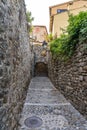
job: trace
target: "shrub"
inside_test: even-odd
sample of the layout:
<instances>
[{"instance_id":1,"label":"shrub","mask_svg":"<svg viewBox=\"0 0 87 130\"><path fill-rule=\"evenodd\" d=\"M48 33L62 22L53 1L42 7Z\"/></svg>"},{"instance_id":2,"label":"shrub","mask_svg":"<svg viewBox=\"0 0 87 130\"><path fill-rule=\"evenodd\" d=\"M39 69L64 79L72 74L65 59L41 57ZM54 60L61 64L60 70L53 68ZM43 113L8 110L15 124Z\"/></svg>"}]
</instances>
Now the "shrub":
<instances>
[{"instance_id":1,"label":"shrub","mask_svg":"<svg viewBox=\"0 0 87 130\"><path fill-rule=\"evenodd\" d=\"M50 49L52 53L55 57L59 57L64 60L65 59L70 58L74 53L78 44L81 43L85 42L87 39L87 12L80 12L79 14L74 16L75 15L70 14L69 17L68 23L69 21L69 23L66 30L67 34L63 34L58 38L50 42Z\"/></svg>"}]
</instances>

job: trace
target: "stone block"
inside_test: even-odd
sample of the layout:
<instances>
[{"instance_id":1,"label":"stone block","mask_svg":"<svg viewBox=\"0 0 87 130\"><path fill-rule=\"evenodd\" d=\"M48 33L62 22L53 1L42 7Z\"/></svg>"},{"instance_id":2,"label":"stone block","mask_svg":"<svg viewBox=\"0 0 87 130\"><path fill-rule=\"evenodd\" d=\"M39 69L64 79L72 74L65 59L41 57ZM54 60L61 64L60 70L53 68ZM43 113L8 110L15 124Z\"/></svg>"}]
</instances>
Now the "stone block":
<instances>
[{"instance_id":1,"label":"stone block","mask_svg":"<svg viewBox=\"0 0 87 130\"><path fill-rule=\"evenodd\" d=\"M81 76L83 75L79 76L79 80L82 81L83 81L83 76Z\"/></svg>"},{"instance_id":2,"label":"stone block","mask_svg":"<svg viewBox=\"0 0 87 130\"><path fill-rule=\"evenodd\" d=\"M4 4L6 4L7 0L2 0L0 1Z\"/></svg>"},{"instance_id":3,"label":"stone block","mask_svg":"<svg viewBox=\"0 0 87 130\"><path fill-rule=\"evenodd\" d=\"M87 66L85 66L84 65L83 70L87 71Z\"/></svg>"},{"instance_id":4,"label":"stone block","mask_svg":"<svg viewBox=\"0 0 87 130\"><path fill-rule=\"evenodd\" d=\"M0 68L0 77L4 76L3 75L3 70L4 69Z\"/></svg>"}]
</instances>

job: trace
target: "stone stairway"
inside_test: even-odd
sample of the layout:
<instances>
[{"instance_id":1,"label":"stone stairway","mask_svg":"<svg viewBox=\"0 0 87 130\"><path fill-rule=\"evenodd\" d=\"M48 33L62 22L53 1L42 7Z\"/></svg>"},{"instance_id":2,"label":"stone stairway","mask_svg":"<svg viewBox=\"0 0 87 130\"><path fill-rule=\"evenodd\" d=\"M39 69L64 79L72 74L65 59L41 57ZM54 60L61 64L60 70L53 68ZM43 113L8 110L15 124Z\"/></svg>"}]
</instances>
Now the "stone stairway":
<instances>
[{"instance_id":1,"label":"stone stairway","mask_svg":"<svg viewBox=\"0 0 87 130\"><path fill-rule=\"evenodd\" d=\"M20 126L19 130L87 130L87 122L83 116L70 104L58 90L54 87L49 79L50 78L44 77L36 77L31 80L31 81L25 102L23 110L21 114L20 125Z\"/></svg>"}]
</instances>

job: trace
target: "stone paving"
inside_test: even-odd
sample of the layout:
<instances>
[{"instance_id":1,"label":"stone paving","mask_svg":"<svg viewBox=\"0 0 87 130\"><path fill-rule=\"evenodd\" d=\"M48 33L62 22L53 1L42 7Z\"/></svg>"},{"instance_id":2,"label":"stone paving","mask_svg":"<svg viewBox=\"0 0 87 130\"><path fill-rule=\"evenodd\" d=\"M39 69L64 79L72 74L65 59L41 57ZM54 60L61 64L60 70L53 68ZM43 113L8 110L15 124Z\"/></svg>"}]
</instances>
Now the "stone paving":
<instances>
[{"instance_id":1,"label":"stone paving","mask_svg":"<svg viewBox=\"0 0 87 130\"><path fill-rule=\"evenodd\" d=\"M20 126L19 130L87 130L87 122L83 116L70 104L58 90L54 87L49 79L50 78L44 77L36 77L31 80L31 81L25 102L23 110L21 114L20 125Z\"/></svg>"}]
</instances>

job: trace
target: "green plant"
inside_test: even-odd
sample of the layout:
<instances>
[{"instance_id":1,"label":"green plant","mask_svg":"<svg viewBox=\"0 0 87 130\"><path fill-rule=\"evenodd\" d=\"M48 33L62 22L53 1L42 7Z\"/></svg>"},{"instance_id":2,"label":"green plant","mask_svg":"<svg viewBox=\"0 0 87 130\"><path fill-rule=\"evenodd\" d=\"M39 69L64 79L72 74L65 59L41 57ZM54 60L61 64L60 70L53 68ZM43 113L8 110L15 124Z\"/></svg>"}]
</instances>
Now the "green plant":
<instances>
[{"instance_id":1,"label":"green plant","mask_svg":"<svg viewBox=\"0 0 87 130\"><path fill-rule=\"evenodd\" d=\"M46 36L46 40L47 42L51 42L54 38L55 37L51 34L53 33L51 33Z\"/></svg>"},{"instance_id":2,"label":"green plant","mask_svg":"<svg viewBox=\"0 0 87 130\"><path fill-rule=\"evenodd\" d=\"M32 13L28 11L26 13L27 22L31 24L34 19L34 17L32 17Z\"/></svg>"},{"instance_id":3,"label":"green plant","mask_svg":"<svg viewBox=\"0 0 87 130\"><path fill-rule=\"evenodd\" d=\"M28 11L26 13L26 17L27 21L29 24L29 32L32 32L33 28L32 25L32 21L34 21L34 17L32 17L32 13Z\"/></svg>"},{"instance_id":4,"label":"green plant","mask_svg":"<svg viewBox=\"0 0 87 130\"><path fill-rule=\"evenodd\" d=\"M83 20L82 23L80 31L79 39L79 43L81 43L86 42L87 38L87 16L86 19Z\"/></svg>"},{"instance_id":5,"label":"green plant","mask_svg":"<svg viewBox=\"0 0 87 130\"><path fill-rule=\"evenodd\" d=\"M65 34L63 34L58 38L52 41L51 41L50 45L50 49L53 55L57 57L59 57L64 60L65 59L70 58L74 53L78 44L81 43L85 42L87 39L87 12L80 12L79 14L74 16L75 15L69 14L69 19L68 21L69 23L66 30L67 33Z\"/></svg>"}]
</instances>

